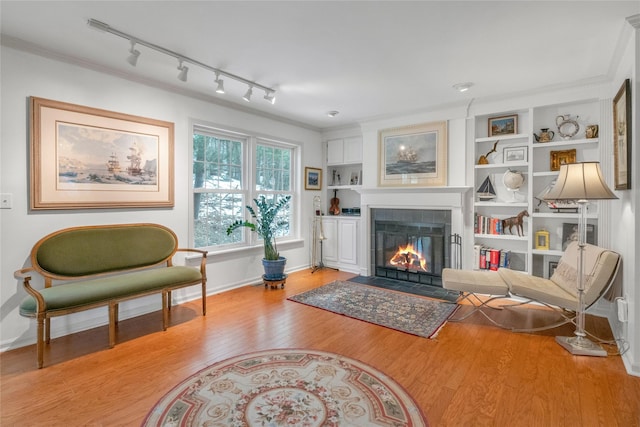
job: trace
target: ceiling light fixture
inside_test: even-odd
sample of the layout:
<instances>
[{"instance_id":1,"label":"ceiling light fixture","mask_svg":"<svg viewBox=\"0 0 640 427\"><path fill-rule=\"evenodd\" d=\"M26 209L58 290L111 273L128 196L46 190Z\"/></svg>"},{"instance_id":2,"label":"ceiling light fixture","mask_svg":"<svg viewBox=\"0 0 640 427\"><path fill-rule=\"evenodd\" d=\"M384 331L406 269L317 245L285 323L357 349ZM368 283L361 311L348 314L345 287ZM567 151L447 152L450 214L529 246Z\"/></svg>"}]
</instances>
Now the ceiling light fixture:
<instances>
[{"instance_id":1,"label":"ceiling light fixture","mask_svg":"<svg viewBox=\"0 0 640 427\"><path fill-rule=\"evenodd\" d=\"M243 100L250 102L250 99L252 95L252 86L249 86L248 90L247 91L243 97Z\"/></svg>"},{"instance_id":2,"label":"ceiling light fixture","mask_svg":"<svg viewBox=\"0 0 640 427\"><path fill-rule=\"evenodd\" d=\"M216 92L216 93L223 94L225 93L224 85L224 81L223 80L219 78L219 72L216 72L216 77L215 82L217 83Z\"/></svg>"},{"instance_id":3,"label":"ceiling light fixture","mask_svg":"<svg viewBox=\"0 0 640 427\"><path fill-rule=\"evenodd\" d=\"M265 92L265 94L264 99L271 103L271 104L275 104L275 93L273 92Z\"/></svg>"},{"instance_id":4,"label":"ceiling light fixture","mask_svg":"<svg viewBox=\"0 0 640 427\"><path fill-rule=\"evenodd\" d=\"M462 93L468 91L473 85L474 84L470 82L466 82L464 83L460 83L453 85L453 88Z\"/></svg>"},{"instance_id":5,"label":"ceiling light fixture","mask_svg":"<svg viewBox=\"0 0 640 427\"><path fill-rule=\"evenodd\" d=\"M183 65L183 63L181 59L177 68L180 71L177 77L180 81L186 82L189 69L187 66Z\"/></svg>"},{"instance_id":6,"label":"ceiling light fixture","mask_svg":"<svg viewBox=\"0 0 640 427\"><path fill-rule=\"evenodd\" d=\"M137 64L138 59L140 55L140 51L136 50L135 47L136 42L133 40L131 40L131 46L129 51L130 55L127 58L127 62L131 65L135 67Z\"/></svg>"},{"instance_id":7,"label":"ceiling light fixture","mask_svg":"<svg viewBox=\"0 0 640 427\"><path fill-rule=\"evenodd\" d=\"M263 90L266 94L264 98L273 104L275 100L275 89L258 83L226 71L211 66L160 46L140 39L134 36L111 27L106 23L90 18L87 22L88 26L120 37L131 41L130 57L126 60L132 65L136 65L140 52L132 48L134 44L142 45L148 48L172 57L178 60L181 64L179 67L180 71L178 78L183 81L187 80L188 67L182 64L183 62L198 66L216 74L216 82L218 85L216 89L216 93L224 93L224 89L223 80L218 77L221 76L243 83L249 86L247 93L243 99L250 98L253 87Z\"/></svg>"},{"instance_id":8,"label":"ceiling light fixture","mask_svg":"<svg viewBox=\"0 0 640 427\"><path fill-rule=\"evenodd\" d=\"M334 110L332 111L327 112L327 116L332 118L339 114L339 112Z\"/></svg>"}]
</instances>

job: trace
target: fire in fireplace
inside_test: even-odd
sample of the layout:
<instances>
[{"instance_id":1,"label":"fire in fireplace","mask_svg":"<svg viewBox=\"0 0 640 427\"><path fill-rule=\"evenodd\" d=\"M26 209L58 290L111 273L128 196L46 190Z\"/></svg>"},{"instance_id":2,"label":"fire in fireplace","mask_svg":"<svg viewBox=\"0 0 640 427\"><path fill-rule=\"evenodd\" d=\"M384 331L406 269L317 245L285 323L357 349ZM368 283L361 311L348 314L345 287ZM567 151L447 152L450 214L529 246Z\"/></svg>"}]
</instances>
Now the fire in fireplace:
<instances>
[{"instance_id":1,"label":"fire in fireplace","mask_svg":"<svg viewBox=\"0 0 640 427\"><path fill-rule=\"evenodd\" d=\"M449 265L450 248L447 244L448 238L451 234L451 212L444 210L387 209L372 209L373 244L372 253L373 270L376 276L427 284L441 286L441 276L443 268Z\"/></svg>"}]
</instances>

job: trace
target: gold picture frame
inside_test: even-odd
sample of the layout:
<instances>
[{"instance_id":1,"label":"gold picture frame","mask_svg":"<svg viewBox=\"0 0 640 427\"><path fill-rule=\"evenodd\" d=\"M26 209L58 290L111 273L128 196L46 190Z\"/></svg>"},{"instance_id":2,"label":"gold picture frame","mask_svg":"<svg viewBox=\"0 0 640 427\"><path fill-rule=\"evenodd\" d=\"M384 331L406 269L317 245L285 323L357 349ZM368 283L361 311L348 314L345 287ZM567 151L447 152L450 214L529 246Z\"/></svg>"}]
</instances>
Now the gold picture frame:
<instances>
[{"instance_id":1,"label":"gold picture frame","mask_svg":"<svg viewBox=\"0 0 640 427\"><path fill-rule=\"evenodd\" d=\"M631 95L630 80L626 78L616 95L613 101L614 138L614 182L616 190L622 190L631 189L632 154L631 149L632 142L631 135L631 122L632 118L631 111Z\"/></svg>"},{"instance_id":2,"label":"gold picture frame","mask_svg":"<svg viewBox=\"0 0 640 427\"><path fill-rule=\"evenodd\" d=\"M393 186L415 187L428 186L447 186L447 121L442 121L388 129L379 132L379 164L378 185L382 187Z\"/></svg>"},{"instance_id":3,"label":"gold picture frame","mask_svg":"<svg viewBox=\"0 0 640 427\"><path fill-rule=\"evenodd\" d=\"M569 150L551 151L550 156L550 167L551 171L559 171L562 164L576 163L576 149L571 149Z\"/></svg>"},{"instance_id":4,"label":"gold picture frame","mask_svg":"<svg viewBox=\"0 0 640 427\"><path fill-rule=\"evenodd\" d=\"M153 208L174 206L174 123L35 97L30 97L30 210L113 208Z\"/></svg>"},{"instance_id":5,"label":"gold picture frame","mask_svg":"<svg viewBox=\"0 0 640 427\"><path fill-rule=\"evenodd\" d=\"M322 190L322 169L315 168L309 167L305 167L305 190Z\"/></svg>"}]
</instances>

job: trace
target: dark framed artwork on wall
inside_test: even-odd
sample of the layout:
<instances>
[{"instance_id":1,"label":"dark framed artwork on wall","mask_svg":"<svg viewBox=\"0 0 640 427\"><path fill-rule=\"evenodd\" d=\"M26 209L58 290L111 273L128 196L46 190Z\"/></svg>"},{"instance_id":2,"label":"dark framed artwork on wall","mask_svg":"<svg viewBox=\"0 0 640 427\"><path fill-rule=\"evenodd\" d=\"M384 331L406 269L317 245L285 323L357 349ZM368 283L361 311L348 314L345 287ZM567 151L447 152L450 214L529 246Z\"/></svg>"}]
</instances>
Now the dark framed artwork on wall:
<instances>
[{"instance_id":1,"label":"dark framed artwork on wall","mask_svg":"<svg viewBox=\"0 0 640 427\"><path fill-rule=\"evenodd\" d=\"M322 170L317 168L305 167L305 190L321 190L322 186Z\"/></svg>"},{"instance_id":2,"label":"dark framed artwork on wall","mask_svg":"<svg viewBox=\"0 0 640 427\"><path fill-rule=\"evenodd\" d=\"M632 147L631 122L632 118L631 109L631 95L630 80L626 79L613 100L614 140L614 181L616 190L622 190L631 189L631 164Z\"/></svg>"},{"instance_id":3,"label":"dark framed artwork on wall","mask_svg":"<svg viewBox=\"0 0 640 427\"><path fill-rule=\"evenodd\" d=\"M30 206L32 210L107 208L153 208L174 206L174 123L35 97L30 97Z\"/></svg>"}]
</instances>

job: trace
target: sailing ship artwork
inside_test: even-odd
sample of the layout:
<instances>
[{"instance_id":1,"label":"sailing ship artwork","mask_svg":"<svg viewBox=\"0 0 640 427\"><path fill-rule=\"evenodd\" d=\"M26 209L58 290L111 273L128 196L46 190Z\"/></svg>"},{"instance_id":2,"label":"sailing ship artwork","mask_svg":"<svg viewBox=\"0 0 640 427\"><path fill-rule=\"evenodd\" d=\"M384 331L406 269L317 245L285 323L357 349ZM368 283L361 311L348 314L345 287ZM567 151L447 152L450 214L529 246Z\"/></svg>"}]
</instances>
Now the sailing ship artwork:
<instances>
[{"instance_id":1,"label":"sailing ship artwork","mask_svg":"<svg viewBox=\"0 0 640 427\"><path fill-rule=\"evenodd\" d=\"M488 175L477 190L477 193L479 201L490 201L496 199L496 193L490 178Z\"/></svg>"},{"instance_id":2,"label":"sailing ship artwork","mask_svg":"<svg viewBox=\"0 0 640 427\"><path fill-rule=\"evenodd\" d=\"M437 136L432 133L421 133L421 134L387 137L385 140L385 175L391 175L418 174L435 174L437 170Z\"/></svg>"},{"instance_id":3,"label":"sailing ship artwork","mask_svg":"<svg viewBox=\"0 0 640 427\"><path fill-rule=\"evenodd\" d=\"M137 191L143 188L157 186L158 140L157 136L64 123L59 123L57 127L58 135L57 159L58 173L58 183L61 188L72 186L77 189L83 185L107 185L134 186Z\"/></svg>"}]
</instances>

